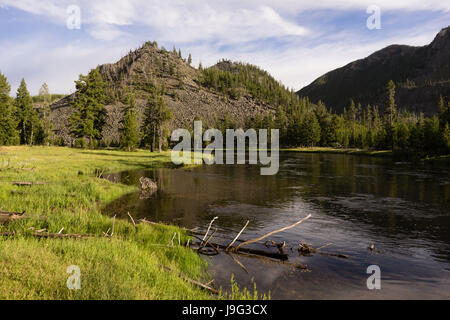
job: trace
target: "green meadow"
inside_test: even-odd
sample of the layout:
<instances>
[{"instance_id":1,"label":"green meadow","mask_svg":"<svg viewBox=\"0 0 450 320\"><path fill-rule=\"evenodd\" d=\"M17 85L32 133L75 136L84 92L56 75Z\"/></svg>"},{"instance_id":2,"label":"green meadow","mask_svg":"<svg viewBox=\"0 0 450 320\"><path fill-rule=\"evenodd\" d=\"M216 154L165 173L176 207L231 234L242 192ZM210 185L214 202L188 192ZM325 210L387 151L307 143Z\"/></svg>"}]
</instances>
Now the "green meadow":
<instances>
[{"instance_id":1,"label":"green meadow","mask_svg":"<svg viewBox=\"0 0 450 320\"><path fill-rule=\"evenodd\" d=\"M141 168L172 167L169 153L152 153L140 150L132 153L113 150L87 150L52 147L0 147L0 210L11 212L26 212L24 218L0 225L0 233L15 232L15 237L0 236L0 299L211 299L216 297L208 292L182 279L179 274L205 283L210 280L206 272L207 264L195 251L178 245L178 235L174 246L168 246L175 233L179 233L182 244L190 238L179 228L174 226L139 224L135 227L131 222L112 218L101 213L101 208L111 201L131 192L137 191L137 187L110 182L99 177L101 173ZM76 234L94 234L93 238L82 239L36 238L33 233L43 229L49 233ZM70 275L66 270L71 265L79 266L81 273L81 290L69 290L66 283ZM39 182L30 186L17 186L12 183L17 182ZM103 235L111 231L114 224L114 234L111 238ZM166 266L173 271L164 271Z\"/></svg>"}]
</instances>

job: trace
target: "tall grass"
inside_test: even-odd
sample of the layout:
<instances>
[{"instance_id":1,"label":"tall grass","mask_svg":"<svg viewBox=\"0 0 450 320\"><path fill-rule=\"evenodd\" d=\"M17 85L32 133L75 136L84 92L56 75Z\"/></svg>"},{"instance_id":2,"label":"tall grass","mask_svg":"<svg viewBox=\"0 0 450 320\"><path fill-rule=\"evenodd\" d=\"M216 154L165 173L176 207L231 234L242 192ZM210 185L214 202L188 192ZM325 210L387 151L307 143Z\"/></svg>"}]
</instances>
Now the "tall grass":
<instances>
[{"instance_id":1,"label":"tall grass","mask_svg":"<svg viewBox=\"0 0 450 320\"><path fill-rule=\"evenodd\" d=\"M0 232L13 231L19 235L13 238L0 237L0 299L207 299L214 298L209 294L178 277L177 272L200 281L207 281L206 264L193 250L178 246L166 247L175 233L180 233L182 243L188 238L178 227L158 225L138 225L136 229L129 221L115 220L113 238L102 237L103 233L112 228L113 219L101 214L101 208L109 202L127 193L136 191L136 187L113 183L98 177L99 172L113 172L138 168L152 168L171 165L169 153L158 154L142 151L131 153L111 150L93 151L51 147L2 147L0 151L0 209L5 211L26 212L25 219L14 221L6 225L0 225ZM95 238L77 240L73 239L36 239L30 234L42 228L54 234L63 228L63 233L96 234ZM70 265L77 265L81 271L81 290L69 290L65 284L69 276L66 272ZM13 186L12 181L44 182L45 184L26 186ZM163 271L162 265L170 267L173 273Z\"/></svg>"}]
</instances>

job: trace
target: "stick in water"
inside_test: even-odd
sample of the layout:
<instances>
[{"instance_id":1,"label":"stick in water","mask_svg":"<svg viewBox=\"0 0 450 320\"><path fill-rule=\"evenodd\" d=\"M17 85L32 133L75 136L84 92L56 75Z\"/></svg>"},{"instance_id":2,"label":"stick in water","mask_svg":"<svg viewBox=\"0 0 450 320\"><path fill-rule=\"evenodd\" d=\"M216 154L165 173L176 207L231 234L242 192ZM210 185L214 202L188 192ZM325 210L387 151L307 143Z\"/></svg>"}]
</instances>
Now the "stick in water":
<instances>
[{"instance_id":1,"label":"stick in water","mask_svg":"<svg viewBox=\"0 0 450 320\"><path fill-rule=\"evenodd\" d=\"M228 246L227 246L226 250L228 253L228 251L237 240L246 228L248 225L250 221L247 221L243 228L241 230L238 234Z\"/></svg>"},{"instance_id":2,"label":"stick in water","mask_svg":"<svg viewBox=\"0 0 450 320\"><path fill-rule=\"evenodd\" d=\"M258 238L247 241L240 244L233 248L233 251L237 251L242 247L262 240L274 234L290 229L296 226L309 219L312 215L311 214L306 217L291 225L278 230L273 231L269 233Z\"/></svg>"},{"instance_id":3,"label":"stick in water","mask_svg":"<svg viewBox=\"0 0 450 320\"><path fill-rule=\"evenodd\" d=\"M211 221L207 230L202 240L202 244L203 243L208 235L209 232L211 228L213 223L215 223L213 222L219 218L220 217L214 217Z\"/></svg>"}]
</instances>

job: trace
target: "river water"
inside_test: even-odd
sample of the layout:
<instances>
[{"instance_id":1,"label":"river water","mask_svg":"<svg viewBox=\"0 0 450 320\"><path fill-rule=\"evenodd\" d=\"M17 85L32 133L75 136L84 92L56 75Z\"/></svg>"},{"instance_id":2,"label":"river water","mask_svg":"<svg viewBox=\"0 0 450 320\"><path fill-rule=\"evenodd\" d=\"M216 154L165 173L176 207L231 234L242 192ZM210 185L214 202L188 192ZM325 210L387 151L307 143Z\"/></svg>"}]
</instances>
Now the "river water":
<instances>
[{"instance_id":1,"label":"river water","mask_svg":"<svg viewBox=\"0 0 450 320\"><path fill-rule=\"evenodd\" d=\"M129 211L134 217L173 223L191 228L198 227L205 229L213 217L220 217L213 225L218 228L216 235L233 238L248 219L249 225L241 237L250 239L291 224L310 214L312 218L294 228L270 237L275 242L285 242L289 260L285 263L247 256L235 256L247 269L248 273L227 254L204 258L211 262L209 270L217 286L228 288L232 273L240 286L252 287L255 282L259 292L270 292L273 299L450 299L450 168L445 163L410 163L381 158L333 154L281 153L280 158L280 170L277 176L261 176L258 166L242 165L226 165L204 166L187 169L164 169L124 172L106 177L129 184L137 184L141 175L157 180L159 190L149 199L140 200L139 194L129 194L107 206L105 212L126 216ZM348 259L318 254L301 256L297 249L299 243L306 243L315 248L332 243L318 252L347 255ZM369 290L367 286L367 268L372 265L379 266L381 273L381 289ZM257 243L253 248L278 251ZM227 244L228 240L215 238L211 241ZM373 244L376 250L368 249Z\"/></svg>"}]
</instances>

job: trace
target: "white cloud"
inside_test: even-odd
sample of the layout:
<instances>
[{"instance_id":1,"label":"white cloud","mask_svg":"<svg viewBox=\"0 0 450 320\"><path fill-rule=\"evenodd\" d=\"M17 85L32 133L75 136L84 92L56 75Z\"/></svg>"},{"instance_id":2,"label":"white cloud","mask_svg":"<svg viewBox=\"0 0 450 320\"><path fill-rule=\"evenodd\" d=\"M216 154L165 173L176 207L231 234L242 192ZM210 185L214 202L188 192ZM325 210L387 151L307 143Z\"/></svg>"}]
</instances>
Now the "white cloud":
<instances>
[{"instance_id":1,"label":"white cloud","mask_svg":"<svg viewBox=\"0 0 450 320\"><path fill-rule=\"evenodd\" d=\"M89 34L94 38L98 40L107 41L112 41L120 37L127 35L127 33L121 31L117 28L115 27L111 24L103 23L98 23L100 24L90 25L87 30Z\"/></svg>"},{"instance_id":2,"label":"white cloud","mask_svg":"<svg viewBox=\"0 0 450 320\"><path fill-rule=\"evenodd\" d=\"M36 38L29 41L20 43L6 43L0 44L0 51L2 54L0 60L0 71L7 76L12 88L11 93L14 96L19 85L22 77L24 77L27 83L29 91L33 94L37 94L40 87L45 81L48 85L52 93L71 93L75 88L74 82L80 74L87 74L88 71L100 64L116 61L127 52L120 45L88 45L77 42L55 48L42 47L42 43L46 43L46 39L40 38Z\"/></svg>"},{"instance_id":3,"label":"white cloud","mask_svg":"<svg viewBox=\"0 0 450 320\"><path fill-rule=\"evenodd\" d=\"M450 10L450 1L434 0L323 0L319 1L301 0L230 0L226 1L196 0L185 1L179 0L156 1L152 0L95 0L44 0L40 1L26 0L0 0L0 7L11 7L47 18L56 25L65 28L67 16L66 7L77 3L81 9L82 29L95 40L102 40L93 44L89 39L74 43L67 40L51 49L46 39L32 40L23 43L5 42L5 37L0 43L0 68L16 85L24 75L33 92L37 92L42 82L47 81L54 92L70 92L79 73L85 73L98 64L116 61L121 55L146 40L155 40L170 47L174 43L186 53L192 52L196 65L201 59L205 67L223 58L248 62L263 67L288 86L299 89L327 71L344 65L355 59L364 57L385 46L394 43L421 45L428 43L448 19ZM443 21L435 21L428 26L422 25L403 29L385 39L377 39L371 42L366 39L354 39L357 32L349 33L347 29L341 30L320 19L308 28L298 21L299 14L308 10L329 10L334 13L349 10L360 10L365 13L366 8L375 2L383 12L399 10L403 11L425 10L443 12ZM261 44L270 39L276 39L285 43L282 49L269 45L265 47Z\"/></svg>"}]
</instances>

